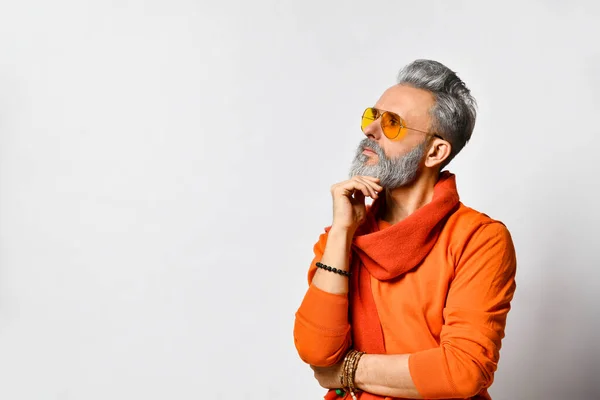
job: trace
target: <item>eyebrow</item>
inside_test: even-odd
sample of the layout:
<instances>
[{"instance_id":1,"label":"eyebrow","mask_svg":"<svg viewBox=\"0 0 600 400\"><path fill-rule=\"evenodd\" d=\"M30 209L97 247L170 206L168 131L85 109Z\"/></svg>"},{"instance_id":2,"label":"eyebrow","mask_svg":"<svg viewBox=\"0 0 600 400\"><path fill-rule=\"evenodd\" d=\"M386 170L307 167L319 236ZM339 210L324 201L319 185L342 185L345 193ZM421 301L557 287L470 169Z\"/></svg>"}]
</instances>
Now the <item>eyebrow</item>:
<instances>
[{"instance_id":1,"label":"eyebrow","mask_svg":"<svg viewBox=\"0 0 600 400\"><path fill-rule=\"evenodd\" d=\"M396 115L402 119L402 121L406 121L404 117L400 114L397 112L389 110L385 110L378 108L374 106L372 108L376 109L377 110L382 114L385 112L387 112L392 113Z\"/></svg>"}]
</instances>

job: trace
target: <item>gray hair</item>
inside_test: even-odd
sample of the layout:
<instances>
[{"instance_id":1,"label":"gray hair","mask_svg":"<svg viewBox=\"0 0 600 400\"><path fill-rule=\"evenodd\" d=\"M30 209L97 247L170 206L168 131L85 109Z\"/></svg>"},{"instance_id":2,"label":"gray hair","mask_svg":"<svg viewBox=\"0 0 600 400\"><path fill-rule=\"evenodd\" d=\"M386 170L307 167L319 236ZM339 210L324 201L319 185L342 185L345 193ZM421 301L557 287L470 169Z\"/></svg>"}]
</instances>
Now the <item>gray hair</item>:
<instances>
[{"instance_id":1,"label":"gray hair","mask_svg":"<svg viewBox=\"0 0 600 400\"><path fill-rule=\"evenodd\" d=\"M437 133L450 143L452 148L450 155L441 166L442 170L458 154L470 139L475 125L477 104L470 91L456 73L437 61L427 60L416 60L402 69L399 73L397 79L398 84L410 86L431 92L435 99L435 104L430 111L432 119L431 131Z\"/></svg>"}]
</instances>

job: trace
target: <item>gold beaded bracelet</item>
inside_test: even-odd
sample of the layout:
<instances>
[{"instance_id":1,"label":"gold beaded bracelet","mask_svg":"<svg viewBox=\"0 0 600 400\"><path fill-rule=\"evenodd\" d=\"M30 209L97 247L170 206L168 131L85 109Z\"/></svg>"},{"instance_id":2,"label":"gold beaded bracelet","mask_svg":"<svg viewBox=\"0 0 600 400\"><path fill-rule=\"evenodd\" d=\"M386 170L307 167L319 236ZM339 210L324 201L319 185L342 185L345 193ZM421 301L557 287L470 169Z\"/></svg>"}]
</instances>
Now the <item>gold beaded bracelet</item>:
<instances>
[{"instance_id":1,"label":"gold beaded bracelet","mask_svg":"<svg viewBox=\"0 0 600 400\"><path fill-rule=\"evenodd\" d=\"M353 400L356 400L355 390L356 392L357 390L355 387L355 378L358 365L360 359L364 353L365 352L358 352L355 356L353 360L353 365L351 369L351 374L349 383L350 381L351 383L350 388L350 392L352 396Z\"/></svg>"},{"instance_id":2,"label":"gold beaded bracelet","mask_svg":"<svg viewBox=\"0 0 600 400\"><path fill-rule=\"evenodd\" d=\"M348 375L347 371L348 367L348 361L353 351L351 349L345 356L340 373L340 382L341 388L345 391L349 390L348 389Z\"/></svg>"},{"instance_id":3,"label":"gold beaded bracelet","mask_svg":"<svg viewBox=\"0 0 600 400\"><path fill-rule=\"evenodd\" d=\"M355 350L350 350L346 355L342 366L342 370L340 376L340 383L343 389L347 390L351 395L353 400L357 400L355 382L354 383L357 368L360 358L366 353Z\"/></svg>"}]
</instances>

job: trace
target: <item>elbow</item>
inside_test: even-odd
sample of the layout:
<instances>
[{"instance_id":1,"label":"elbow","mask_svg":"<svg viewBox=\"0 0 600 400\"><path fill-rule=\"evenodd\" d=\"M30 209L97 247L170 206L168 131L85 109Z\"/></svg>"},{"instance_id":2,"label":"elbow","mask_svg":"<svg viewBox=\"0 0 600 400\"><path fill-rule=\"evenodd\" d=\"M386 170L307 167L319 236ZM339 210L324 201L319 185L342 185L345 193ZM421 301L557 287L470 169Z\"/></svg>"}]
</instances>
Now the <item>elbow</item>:
<instances>
[{"instance_id":1,"label":"elbow","mask_svg":"<svg viewBox=\"0 0 600 400\"><path fill-rule=\"evenodd\" d=\"M493 378L493 373L495 369L490 369L490 367L482 365L479 361L475 360L464 361L462 365L456 365L450 370L451 380L453 382L455 391L454 395L463 398L472 398L491 385Z\"/></svg>"},{"instance_id":2,"label":"elbow","mask_svg":"<svg viewBox=\"0 0 600 400\"><path fill-rule=\"evenodd\" d=\"M294 333L294 340L297 351L301 359L310 365L324 367L335 365L344 357L347 350L350 346L351 338L351 329L348 320L348 300L347 295L336 295L322 291L311 285L302 303L295 316Z\"/></svg>"},{"instance_id":3,"label":"elbow","mask_svg":"<svg viewBox=\"0 0 600 400\"><path fill-rule=\"evenodd\" d=\"M460 398L465 399L472 398L491 385L496 363L476 352L467 352L447 344L440 347L413 354L409 359L409 368L415 385L420 394L426 398Z\"/></svg>"},{"instance_id":4,"label":"elbow","mask_svg":"<svg viewBox=\"0 0 600 400\"><path fill-rule=\"evenodd\" d=\"M486 387L480 380L475 378L472 378L462 382L460 383L462 384L455 386L456 392L453 394L459 398L469 399L474 397L482 391Z\"/></svg>"},{"instance_id":5,"label":"elbow","mask_svg":"<svg viewBox=\"0 0 600 400\"><path fill-rule=\"evenodd\" d=\"M346 352L350 346L350 330L348 326L347 331L332 335L325 335L321 332L317 332L305 326L300 322L296 321L294 329L294 341L297 352L300 358L306 363L313 366L324 367L328 367L336 364L342 360Z\"/></svg>"},{"instance_id":6,"label":"elbow","mask_svg":"<svg viewBox=\"0 0 600 400\"><path fill-rule=\"evenodd\" d=\"M306 363L313 366L320 367L327 367L335 365L339 362L340 358L336 352L325 352L310 346L304 346L300 344L296 340L296 347L299 357Z\"/></svg>"}]
</instances>

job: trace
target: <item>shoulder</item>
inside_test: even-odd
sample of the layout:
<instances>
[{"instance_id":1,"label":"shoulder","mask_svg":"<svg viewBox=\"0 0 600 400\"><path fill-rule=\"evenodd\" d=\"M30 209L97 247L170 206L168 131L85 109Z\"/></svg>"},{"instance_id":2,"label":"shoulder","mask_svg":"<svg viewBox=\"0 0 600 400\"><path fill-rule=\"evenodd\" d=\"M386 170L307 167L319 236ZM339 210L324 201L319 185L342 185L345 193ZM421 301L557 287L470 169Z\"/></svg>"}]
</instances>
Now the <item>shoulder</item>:
<instances>
[{"instance_id":1,"label":"shoulder","mask_svg":"<svg viewBox=\"0 0 600 400\"><path fill-rule=\"evenodd\" d=\"M449 239L451 250L456 259L460 259L462 254L466 251L489 251L491 247L502 252L514 253L514 248L512 238L509 229L502 221L492 218L486 214L459 203L459 207L456 212L450 216L443 230L449 235Z\"/></svg>"},{"instance_id":2,"label":"shoulder","mask_svg":"<svg viewBox=\"0 0 600 400\"><path fill-rule=\"evenodd\" d=\"M493 231L506 231L508 234L508 229L502 221L492 218L486 214L459 203L458 209L449 217L445 225L444 230L451 230L453 235L464 236L465 239L471 236L484 228L490 228L484 230Z\"/></svg>"}]
</instances>

